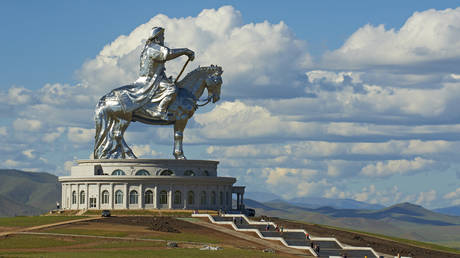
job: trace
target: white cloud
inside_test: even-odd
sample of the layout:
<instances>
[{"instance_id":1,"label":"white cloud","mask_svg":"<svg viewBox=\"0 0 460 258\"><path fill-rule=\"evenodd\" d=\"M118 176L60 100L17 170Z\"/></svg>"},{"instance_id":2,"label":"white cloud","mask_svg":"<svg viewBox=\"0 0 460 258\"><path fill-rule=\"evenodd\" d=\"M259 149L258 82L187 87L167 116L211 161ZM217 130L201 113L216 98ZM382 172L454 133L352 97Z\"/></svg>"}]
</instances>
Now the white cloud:
<instances>
[{"instance_id":1,"label":"white cloud","mask_svg":"<svg viewBox=\"0 0 460 258\"><path fill-rule=\"evenodd\" d=\"M436 198L437 196L437 194L435 190L429 190L431 191L424 192L420 192L416 201L415 202L416 204L429 206Z\"/></svg>"},{"instance_id":2,"label":"white cloud","mask_svg":"<svg viewBox=\"0 0 460 258\"><path fill-rule=\"evenodd\" d=\"M132 148L133 151L137 157L154 157L159 155L159 152L156 151L151 149L150 145L146 144L144 145L133 145Z\"/></svg>"},{"instance_id":3,"label":"white cloud","mask_svg":"<svg viewBox=\"0 0 460 258\"><path fill-rule=\"evenodd\" d=\"M6 126L1 126L0 129L0 136L7 136L8 135L7 128Z\"/></svg>"},{"instance_id":4,"label":"white cloud","mask_svg":"<svg viewBox=\"0 0 460 258\"><path fill-rule=\"evenodd\" d=\"M71 167L75 165L75 162L73 161L68 161L64 162L64 168L65 172L70 173L71 169Z\"/></svg>"},{"instance_id":5,"label":"white cloud","mask_svg":"<svg viewBox=\"0 0 460 258\"><path fill-rule=\"evenodd\" d=\"M22 87L18 87L14 86L8 90L8 100L11 105L18 105L27 104L31 102L32 98L32 91L29 90Z\"/></svg>"},{"instance_id":6,"label":"white cloud","mask_svg":"<svg viewBox=\"0 0 460 258\"><path fill-rule=\"evenodd\" d=\"M9 159L7 160L6 160L2 163L7 167L17 167L21 165L21 162Z\"/></svg>"},{"instance_id":7,"label":"white cloud","mask_svg":"<svg viewBox=\"0 0 460 258\"><path fill-rule=\"evenodd\" d=\"M434 161L425 159L417 157L412 160L391 160L384 162L380 161L374 164L370 164L362 168L361 174L372 177L382 177L389 176L397 174L404 174L409 172L414 171L425 169L434 163Z\"/></svg>"},{"instance_id":8,"label":"white cloud","mask_svg":"<svg viewBox=\"0 0 460 258\"><path fill-rule=\"evenodd\" d=\"M85 144L92 141L94 137L94 129L90 129L75 127L69 127L67 137L71 142L81 144Z\"/></svg>"},{"instance_id":9,"label":"white cloud","mask_svg":"<svg viewBox=\"0 0 460 258\"><path fill-rule=\"evenodd\" d=\"M22 151L22 154L26 156L26 157L30 159L33 159L37 156L32 152L34 152L36 151L32 149L29 149Z\"/></svg>"},{"instance_id":10,"label":"white cloud","mask_svg":"<svg viewBox=\"0 0 460 258\"><path fill-rule=\"evenodd\" d=\"M15 130L22 131L28 131L32 132L39 131L42 127L42 122L38 120L32 119L25 119L19 118L15 120L13 124Z\"/></svg>"},{"instance_id":11,"label":"white cloud","mask_svg":"<svg viewBox=\"0 0 460 258\"><path fill-rule=\"evenodd\" d=\"M41 139L45 142L49 143L53 142L58 138L65 132L66 128L62 127L58 127L55 132L48 133L44 134L43 138Z\"/></svg>"},{"instance_id":12,"label":"white cloud","mask_svg":"<svg viewBox=\"0 0 460 258\"><path fill-rule=\"evenodd\" d=\"M460 187L458 188L454 191L448 193L443 196L444 199L449 199L460 198Z\"/></svg>"},{"instance_id":13,"label":"white cloud","mask_svg":"<svg viewBox=\"0 0 460 258\"><path fill-rule=\"evenodd\" d=\"M399 30L392 29L386 30L384 25L374 26L368 24L358 30L346 40L345 44L339 49L326 54L323 61L331 66L352 67L359 67L373 65L411 64L429 61L434 61L447 60L460 57L460 34L458 34L460 21L460 8L437 11L433 9L421 12L415 12L405 23Z\"/></svg>"},{"instance_id":14,"label":"white cloud","mask_svg":"<svg viewBox=\"0 0 460 258\"><path fill-rule=\"evenodd\" d=\"M271 24L267 21L254 24L242 24L241 14L229 5L216 9L203 10L197 17L178 18L170 18L164 15L157 15L145 24L140 25L127 36L123 35L105 47L96 58L85 63L80 71L80 75L85 84L94 88L101 93L118 85L123 85L134 81L138 72L138 59L143 43L153 26L162 25L166 30L165 36L167 44L172 47L188 47L196 52L196 59L187 69L202 65L218 64L224 67L225 95L230 96L260 96L262 89L265 95L292 95L296 92L299 85L298 74L311 63L305 43L295 37L286 24L282 22L278 24ZM176 75L185 61L181 59L168 62L168 74Z\"/></svg>"}]
</instances>

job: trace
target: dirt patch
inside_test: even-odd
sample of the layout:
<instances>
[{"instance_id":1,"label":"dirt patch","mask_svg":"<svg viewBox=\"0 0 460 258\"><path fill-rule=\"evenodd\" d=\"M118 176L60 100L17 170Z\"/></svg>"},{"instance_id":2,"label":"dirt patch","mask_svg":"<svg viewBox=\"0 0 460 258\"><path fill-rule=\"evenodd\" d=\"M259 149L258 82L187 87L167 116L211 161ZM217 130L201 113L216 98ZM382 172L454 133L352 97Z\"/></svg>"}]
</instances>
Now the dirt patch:
<instances>
[{"instance_id":1,"label":"dirt patch","mask_svg":"<svg viewBox=\"0 0 460 258\"><path fill-rule=\"evenodd\" d=\"M150 230L162 232L180 233L184 229L194 228L194 226L184 221L177 219L173 217L153 216L133 216L125 217L111 217L103 219L94 220L89 223L106 223L127 225L134 226L141 226L146 228Z\"/></svg>"},{"instance_id":2,"label":"dirt patch","mask_svg":"<svg viewBox=\"0 0 460 258\"><path fill-rule=\"evenodd\" d=\"M309 232L312 236L323 237L334 237L344 244L361 247L372 247L375 251L388 254L395 255L398 253L404 256L409 256L415 258L421 257L440 258L460 258L459 254L450 253L427 249L419 247L415 247L410 245L389 240L382 239L368 235L356 233L333 229L313 224L306 224L287 221L276 218L271 218L272 221L279 225L283 225L285 228L296 229L304 229Z\"/></svg>"},{"instance_id":3,"label":"dirt patch","mask_svg":"<svg viewBox=\"0 0 460 258\"><path fill-rule=\"evenodd\" d=\"M171 218L167 217L154 217L150 219L150 223L148 227L148 229L155 231L166 232L180 233L180 231L176 228L174 224L176 224L177 220L171 220Z\"/></svg>"}]
</instances>

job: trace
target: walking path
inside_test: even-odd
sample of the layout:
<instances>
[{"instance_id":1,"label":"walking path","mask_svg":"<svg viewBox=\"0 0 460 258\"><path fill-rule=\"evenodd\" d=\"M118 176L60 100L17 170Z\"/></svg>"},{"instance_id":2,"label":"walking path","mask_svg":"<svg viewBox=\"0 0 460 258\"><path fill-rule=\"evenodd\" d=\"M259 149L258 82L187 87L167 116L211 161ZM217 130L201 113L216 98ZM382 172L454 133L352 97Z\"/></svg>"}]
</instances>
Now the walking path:
<instances>
[{"instance_id":1,"label":"walking path","mask_svg":"<svg viewBox=\"0 0 460 258\"><path fill-rule=\"evenodd\" d=\"M260 239L260 238L252 236L247 234L234 231L234 230L219 226L199 220L188 220L186 221L194 224L212 229L218 231L249 241L265 246L274 250L277 251L289 254L296 255L306 255L306 253L302 251L275 244L272 241ZM307 255L310 256L312 255Z\"/></svg>"},{"instance_id":2,"label":"walking path","mask_svg":"<svg viewBox=\"0 0 460 258\"><path fill-rule=\"evenodd\" d=\"M91 221L92 220L101 219L101 217L91 217L87 218L84 218L80 219L70 220L59 222L48 224L41 225L30 227L14 229L14 230L4 232L0 232L0 237L8 236L8 235L35 230L51 227L56 226L74 223L77 222Z\"/></svg>"},{"instance_id":3,"label":"walking path","mask_svg":"<svg viewBox=\"0 0 460 258\"><path fill-rule=\"evenodd\" d=\"M11 234L33 235L63 236L72 237L96 238L99 239L120 240L131 241L136 241L157 242L173 242L185 244L196 245L205 245L205 244L209 245L211 243L197 242L181 241L160 239L146 238L125 237L103 236L87 235L81 234L77 234L57 233L35 232L17 232Z\"/></svg>"}]
</instances>

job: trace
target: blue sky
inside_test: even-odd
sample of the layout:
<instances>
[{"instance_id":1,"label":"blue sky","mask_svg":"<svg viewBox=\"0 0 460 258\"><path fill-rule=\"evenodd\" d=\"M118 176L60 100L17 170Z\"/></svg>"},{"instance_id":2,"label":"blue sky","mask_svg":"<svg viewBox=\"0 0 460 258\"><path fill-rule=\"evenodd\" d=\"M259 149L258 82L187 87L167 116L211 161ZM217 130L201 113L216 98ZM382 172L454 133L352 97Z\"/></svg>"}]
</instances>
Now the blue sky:
<instances>
[{"instance_id":1,"label":"blue sky","mask_svg":"<svg viewBox=\"0 0 460 258\"><path fill-rule=\"evenodd\" d=\"M118 1L2 1L0 11L2 38L0 45L0 103L0 151L3 167L50 172L64 176L74 159L87 159L91 153L93 133L92 111L97 99L111 89L136 79L140 47L152 25L166 26L166 42L172 47L188 47L196 50L197 60L188 66L188 71L198 65L218 64L224 67L224 82L222 99L218 104L200 110L185 132L185 149L190 159L215 159L221 161L220 170L222 174L235 176L252 191L281 192L283 197L318 196L334 198L349 198L388 205L408 200L431 208L460 204L460 167L458 155L460 148L460 117L458 113L460 90L460 10L456 1L297 1L287 2L247 1L171 1L160 3L137 1L133 3ZM171 158L172 128L156 128L136 124L129 129L126 138L139 156L146 158ZM169 63L168 74L176 75L184 60Z\"/></svg>"}]
</instances>

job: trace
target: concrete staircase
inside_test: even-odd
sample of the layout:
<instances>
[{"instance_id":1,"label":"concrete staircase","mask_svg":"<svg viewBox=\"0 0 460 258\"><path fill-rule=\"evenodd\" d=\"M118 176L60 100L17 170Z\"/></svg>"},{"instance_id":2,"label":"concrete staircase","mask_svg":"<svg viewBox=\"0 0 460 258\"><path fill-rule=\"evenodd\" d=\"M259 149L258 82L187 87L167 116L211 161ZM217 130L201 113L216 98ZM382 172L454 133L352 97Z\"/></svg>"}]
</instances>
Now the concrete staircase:
<instances>
[{"instance_id":1,"label":"concrete staircase","mask_svg":"<svg viewBox=\"0 0 460 258\"><path fill-rule=\"evenodd\" d=\"M340 243L336 238L320 237L314 237L310 236L310 240L306 240L306 231L302 229L284 229L282 233L274 230L278 226L272 222L262 222L249 220L245 215L239 214L225 214L220 216L216 216L207 214L192 214L192 217L201 217L208 218L213 224L231 225L235 231L241 231L254 232L262 239L279 241L284 245L291 248L307 250L314 256L319 257L342 257L341 255L346 254L348 258L365 258L379 258L378 254L370 247L360 247L346 246ZM312 242L320 246L320 251L316 252L311 246ZM268 224L268 232L266 229Z\"/></svg>"}]
</instances>

